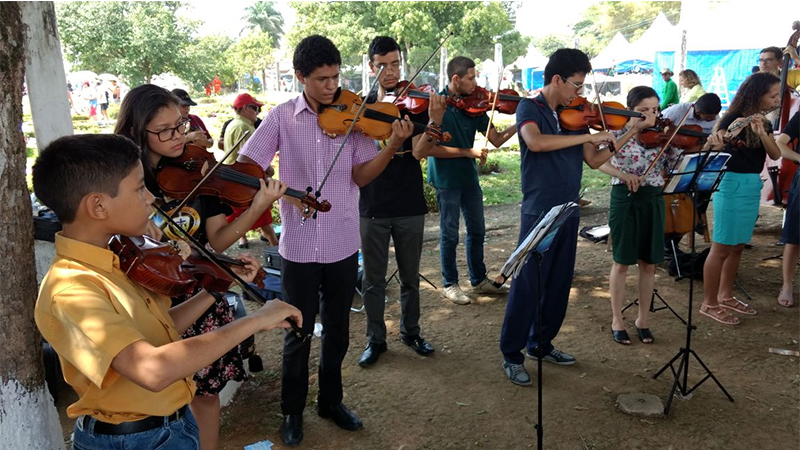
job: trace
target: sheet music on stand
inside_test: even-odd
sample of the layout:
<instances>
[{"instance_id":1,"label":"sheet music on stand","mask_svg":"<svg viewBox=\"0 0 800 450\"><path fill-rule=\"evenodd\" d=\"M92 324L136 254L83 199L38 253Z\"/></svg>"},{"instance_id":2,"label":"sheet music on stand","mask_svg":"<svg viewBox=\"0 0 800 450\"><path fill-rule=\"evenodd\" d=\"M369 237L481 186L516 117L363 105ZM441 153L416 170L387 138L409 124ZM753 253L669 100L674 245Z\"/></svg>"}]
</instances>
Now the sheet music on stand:
<instances>
[{"instance_id":1,"label":"sheet music on stand","mask_svg":"<svg viewBox=\"0 0 800 450\"><path fill-rule=\"evenodd\" d=\"M694 179L696 182L696 190L699 192L710 192L715 190L720 179L720 174L725 170L727 162L731 156L729 153L721 152L700 152L702 153L683 154L678 161L673 169L669 171L669 182L664 186L663 193L668 194L673 194L684 193L688 191ZM700 172L696 171L700 163Z\"/></svg>"},{"instance_id":2,"label":"sheet music on stand","mask_svg":"<svg viewBox=\"0 0 800 450\"><path fill-rule=\"evenodd\" d=\"M544 252L548 249L554 238L561 224L580 207L576 202L568 202L563 204L552 207L538 222L514 251L510 256L501 269L501 274L505 279L517 277L521 269L530 257L532 251Z\"/></svg>"}]
</instances>

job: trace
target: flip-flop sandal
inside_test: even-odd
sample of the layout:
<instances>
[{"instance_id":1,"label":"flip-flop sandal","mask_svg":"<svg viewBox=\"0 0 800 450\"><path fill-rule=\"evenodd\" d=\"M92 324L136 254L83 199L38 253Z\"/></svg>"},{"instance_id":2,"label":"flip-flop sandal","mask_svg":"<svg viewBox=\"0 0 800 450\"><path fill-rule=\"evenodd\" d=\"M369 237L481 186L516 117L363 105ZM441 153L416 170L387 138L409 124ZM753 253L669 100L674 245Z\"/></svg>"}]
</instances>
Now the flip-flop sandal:
<instances>
[{"instance_id":1,"label":"flip-flop sandal","mask_svg":"<svg viewBox=\"0 0 800 450\"><path fill-rule=\"evenodd\" d=\"M784 307L789 308L793 307L795 303L793 297L792 291L786 291L782 290L779 294L778 299L778 304Z\"/></svg>"},{"instance_id":2,"label":"flip-flop sandal","mask_svg":"<svg viewBox=\"0 0 800 450\"><path fill-rule=\"evenodd\" d=\"M701 315L703 315L718 322L722 324L729 325L737 325L741 322L739 318L728 313L724 309L719 306L715 307L706 307L705 311L702 306L699 311Z\"/></svg>"},{"instance_id":3,"label":"flip-flop sandal","mask_svg":"<svg viewBox=\"0 0 800 450\"><path fill-rule=\"evenodd\" d=\"M718 303L720 307L731 310L735 312L747 315L756 315L757 311L748 304L743 302L734 297L730 298L724 299L718 299ZM724 302L729 302L734 300L735 304L732 306Z\"/></svg>"},{"instance_id":4,"label":"flip-flop sandal","mask_svg":"<svg viewBox=\"0 0 800 450\"><path fill-rule=\"evenodd\" d=\"M626 330L615 330L611 329L612 335L615 342L624 345L631 345L631 341L628 334Z\"/></svg>"},{"instance_id":5,"label":"flip-flop sandal","mask_svg":"<svg viewBox=\"0 0 800 450\"><path fill-rule=\"evenodd\" d=\"M648 328L636 328L638 336L641 342L645 344L650 344L654 343L654 337L651 332ZM649 341L645 341L645 339L649 339Z\"/></svg>"}]
</instances>

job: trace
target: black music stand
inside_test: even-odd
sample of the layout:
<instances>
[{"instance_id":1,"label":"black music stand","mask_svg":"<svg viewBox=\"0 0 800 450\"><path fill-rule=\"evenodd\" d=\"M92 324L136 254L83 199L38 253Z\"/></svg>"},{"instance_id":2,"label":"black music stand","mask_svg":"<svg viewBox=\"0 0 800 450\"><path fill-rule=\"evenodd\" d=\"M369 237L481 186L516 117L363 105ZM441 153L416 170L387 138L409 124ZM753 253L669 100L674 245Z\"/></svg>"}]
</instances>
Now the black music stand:
<instances>
[{"instance_id":1,"label":"black music stand","mask_svg":"<svg viewBox=\"0 0 800 450\"><path fill-rule=\"evenodd\" d=\"M664 299L658 292L658 289L653 289L649 311L654 313L661 310L667 309L686 326L687 323ZM635 305L639 306L639 300L638 298L628 304L621 312L624 312L628 309ZM654 304L657 297L663 305L656 308Z\"/></svg>"},{"instance_id":2,"label":"black music stand","mask_svg":"<svg viewBox=\"0 0 800 450\"><path fill-rule=\"evenodd\" d=\"M539 330L537 342L537 349L541 349L541 326L542 292L541 263L543 255L549 248L564 221L580 207L574 201L552 207L547 214L540 218L538 222L514 251L501 269L501 276L505 281L510 277L516 277L520 272L522 266L526 264L532 256L536 263L537 269L537 290L535 300L538 304L536 318L536 329ZM541 351L537 351L537 392L538 398L536 431L537 429L537 450L542 450L543 443L542 408L542 356Z\"/></svg>"},{"instance_id":3,"label":"black music stand","mask_svg":"<svg viewBox=\"0 0 800 450\"><path fill-rule=\"evenodd\" d=\"M711 192L715 191L724 173L725 165L730 157L728 153L713 152L709 151L692 154L683 154L676 164L676 168L671 171L669 182L665 184L663 193L687 193L694 204L698 192ZM686 324L686 339L685 346L680 348L676 355L652 377L656 380L669 366L675 378L663 414L668 414L676 390L679 389L680 395L686 397L710 377L732 403L734 400L697 354L691 347L691 335L696 326L692 324L693 295L694 277L690 277L688 303L688 320ZM705 371L706 375L692 387L688 387L689 358L691 354ZM692 231L696 227L698 215L695 208L692 215ZM693 239L690 253L693 261L696 254L695 241ZM677 371L673 365L680 358Z\"/></svg>"}]
</instances>

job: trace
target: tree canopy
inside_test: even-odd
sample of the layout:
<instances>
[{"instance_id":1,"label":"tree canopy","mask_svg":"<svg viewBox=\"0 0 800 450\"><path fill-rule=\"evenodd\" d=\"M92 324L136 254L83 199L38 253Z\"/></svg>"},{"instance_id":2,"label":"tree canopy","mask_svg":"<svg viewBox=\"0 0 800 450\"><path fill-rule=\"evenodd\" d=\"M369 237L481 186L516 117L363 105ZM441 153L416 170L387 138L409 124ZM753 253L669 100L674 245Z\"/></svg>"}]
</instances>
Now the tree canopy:
<instances>
[{"instance_id":1,"label":"tree canopy","mask_svg":"<svg viewBox=\"0 0 800 450\"><path fill-rule=\"evenodd\" d=\"M356 65L367 52L368 43L376 36L385 35L395 38L406 55L406 64L418 68L450 31L456 32L445 44L450 57L461 55L480 61L494 57L494 43L503 43L505 63L512 61L526 53L528 39L515 30L515 6L512 2L410 1L406 2L291 2L297 12L298 22L288 36L288 42L293 48L303 37L313 34L321 34L331 39L338 47L342 55L344 64Z\"/></svg>"},{"instance_id":2,"label":"tree canopy","mask_svg":"<svg viewBox=\"0 0 800 450\"><path fill-rule=\"evenodd\" d=\"M270 36L272 40L272 47L277 48L284 33L283 28L284 24L284 20L282 16L275 8L275 2L271 1L257 1L252 5L245 7L245 15L243 18L248 24L247 29L254 30L259 29Z\"/></svg>"},{"instance_id":3,"label":"tree canopy","mask_svg":"<svg viewBox=\"0 0 800 450\"><path fill-rule=\"evenodd\" d=\"M66 58L77 68L117 74L127 83L133 85L149 82L154 76L168 71L180 76L186 68L191 66L186 49L195 42L192 36L198 26L198 22L179 16L180 2L58 2L56 6L58 27Z\"/></svg>"},{"instance_id":4,"label":"tree canopy","mask_svg":"<svg viewBox=\"0 0 800 450\"><path fill-rule=\"evenodd\" d=\"M634 41L648 29L659 12L663 12L672 23L676 23L680 14L681 2L661 1L635 2L602 1L592 5L584 11L582 18L573 28L581 49L588 54L590 58L596 56L611 40L618 31L629 41Z\"/></svg>"}]
</instances>

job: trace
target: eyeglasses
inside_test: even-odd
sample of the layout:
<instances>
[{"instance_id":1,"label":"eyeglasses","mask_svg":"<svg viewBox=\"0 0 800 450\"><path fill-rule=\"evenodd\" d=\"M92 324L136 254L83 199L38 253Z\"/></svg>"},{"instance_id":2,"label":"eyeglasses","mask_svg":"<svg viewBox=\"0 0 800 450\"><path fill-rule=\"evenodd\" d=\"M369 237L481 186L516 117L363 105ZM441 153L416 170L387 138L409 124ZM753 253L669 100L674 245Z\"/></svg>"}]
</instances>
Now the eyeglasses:
<instances>
[{"instance_id":1,"label":"eyeglasses","mask_svg":"<svg viewBox=\"0 0 800 450\"><path fill-rule=\"evenodd\" d=\"M571 81L564 77L559 75L560 77L563 81L568 83L573 86L576 90L577 91L584 89L585 84L577 84Z\"/></svg>"},{"instance_id":2,"label":"eyeglasses","mask_svg":"<svg viewBox=\"0 0 800 450\"><path fill-rule=\"evenodd\" d=\"M778 60L775 58L761 58L757 61L760 63L767 63L772 62Z\"/></svg>"},{"instance_id":3,"label":"eyeglasses","mask_svg":"<svg viewBox=\"0 0 800 450\"><path fill-rule=\"evenodd\" d=\"M249 104L251 105L247 105L248 108L252 110L258 112L256 113L261 113L262 110L261 107L255 105Z\"/></svg>"},{"instance_id":4,"label":"eyeglasses","mask_svg":"<svg viewBox=\"0 0 800 450\"><path fill-rule=\"evenodd\" d=\"M186 135L189 127L189 121L183 121L175 127L167 128L157 132L148 130L144 130L149 133L157 135L159 141L163 143L175 139L176 132L180 135Z\"/></svg>"}]
</instances>

